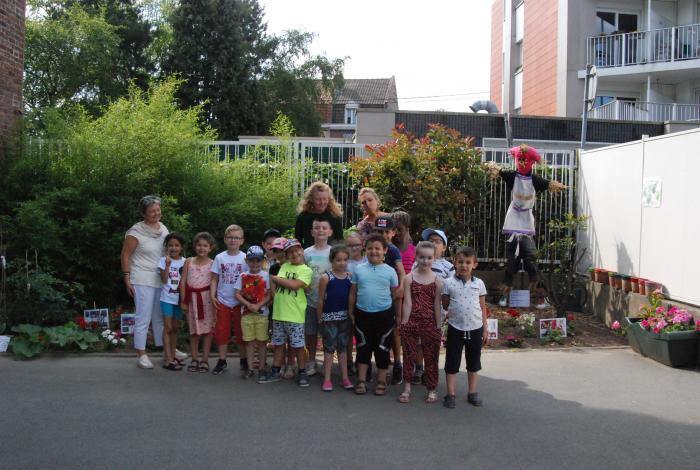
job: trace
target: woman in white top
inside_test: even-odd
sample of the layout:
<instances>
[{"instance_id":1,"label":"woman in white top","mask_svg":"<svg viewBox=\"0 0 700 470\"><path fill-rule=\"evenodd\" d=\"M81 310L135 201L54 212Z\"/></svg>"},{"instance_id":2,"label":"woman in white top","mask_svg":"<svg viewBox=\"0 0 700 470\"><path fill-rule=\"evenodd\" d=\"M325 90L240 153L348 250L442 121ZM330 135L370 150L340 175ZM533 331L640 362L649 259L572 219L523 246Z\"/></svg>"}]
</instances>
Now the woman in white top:
<instances>
[{"instance_id":1,"label":"woman in white top","mask_svg":"<svg viewBox=\"0 0 700 470\"><path fill-rule=\"evenodd\" d=\"M155 346L162 346L163 320L159 303L162 284L157 268L158 262L164 251L164 240L169 231L160 221L161 217L161 201L159 197L150 195L142 198L139 203L139 211L144 220L135 224L126 232L121 255L121 264L127 291L134 299L135 305L135 319L134 346L138 355L138 366L147 369L152 369L153 365L146 354L145 348L149 324L153 322Z\"/></svg>"}]
</instances>

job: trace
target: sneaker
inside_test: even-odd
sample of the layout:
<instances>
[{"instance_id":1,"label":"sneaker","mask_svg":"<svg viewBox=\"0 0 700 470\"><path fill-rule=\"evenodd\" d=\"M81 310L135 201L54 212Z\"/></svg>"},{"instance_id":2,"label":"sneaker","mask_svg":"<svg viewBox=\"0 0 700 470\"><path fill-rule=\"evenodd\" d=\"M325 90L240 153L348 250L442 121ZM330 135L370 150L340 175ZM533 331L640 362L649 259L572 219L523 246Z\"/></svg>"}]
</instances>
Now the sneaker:
<instances>
[{"instance_id":1,"label":"sneaker","mask_svg":"<svg viewBox=\"0 0 700 470\"><path fill-rule=\"evenodd\" d=\"M424 369L422 369L416 368L413 378L412 383L412 385L419 385L423 384Z\"/></svg>"},{"instance_id":2,"label":"sneaker","mask_svg":"<svg viewBox=\"0 0 700 470\"><path fill-rule=\"evenodd\" d=\"M354 390L354 386L352 382L348 379L344 379L342 382L342 385L343 389L348 390Z\"/></svg>"},{"instance_id":3,"label":"sneaker","mask_svg":"<svg viewBox=\"0 0 700 470\"><path fill-rule=\"evenodd\" d=\"M323 384L322 385L322 390L325 392L332 392L333 390L333 386L331 381L329 380L324 380Z\"/></svg>"},{"instance_id":4,"label":"sneaker","mask_svg":"<svg viewBox=\"0 0 700 470\"><path fill-rule=\"evenodd\" d=\"M189 355L177 349L175 349L175 358L181 361L185 360L188 356Z\"/></svg>"},{"instance_id":5,"label":"sneaker","mask_svg":"<svg viewBox=\"0 0 700 470\"><path fill-rule=\"evenodd\" d=\"M262 369L258 371L256 383L265 383L267 380L267 374L266 370Z\"/></svg>"},{"instance_id":6,"label":"sneaker","mask_svg":"<svg viewBox=\"0 0 700 470\"><path fill-rule=\"evenodd\" d=\"M139 356L137 364L139 368L146 369L153 369L154 366L146 354L144 354Z\"/></svg>"},{"instance_id":7,"label":"sneaker","mask_svg":"<svg viewBox=\"0 0 700 470\"><path fill-rule=\"evenodd\" d=\"M219 375L224 372L227 367L227 361L223 359L218 359L216 364L213 370L212 369L212 374L217 375Z\"/></svg>"},{"instance_id":8,"label":"sneaker","mask_svg":"<svg viewBox=\"0 0 700 470\"><path fill-rule=\"evenodd\" d=\"M289 380L293 379L295 375L294 369L292 365L286 365L284 369L284 374L283 372L282 378Z\"/></svg>"},{"instance_id":9,"label":"sneaker","mask_svg":"<svg viewBox=\"0 0 700 470\"><path fill-rule=\"evenodd\" d=\"M310 383L307 372L300 372L297 379L297 383L299 387L309 387Z\"/></svg>"},{"instance_id":10,"label":"sneaker","mask_svg":"<svg viewBox=\"0 0 700 470\"><path fill-rule=\"evenodd\" d=\"M471 393L467 395L467 399L468 403L474 406L478 407L483 406L483 401L479 398L478 393Z\"/></svg>"},{"instance_id":11,"label":"sneaker","mask_svg":"<svg viewBox=\"0 0 700 470\"><path fill-rule=\"evenodd\" d=\"M535 308L539 310L543 310L546 309L551 308L551 304L547 302L547 300L546 299L542 299L542 302L538 304L535 305Z\"/></svg>"},{"instance_id":12,"label":"sneaker","mask_svg":"<svg viewBox=\"0 0 700 470\"><path fill-rule=\"evenodd\" d=\"M262 376L259 376L258 381L258 383L268 383L277 382L281 380L281 375L279 371L272 371Z\"/></svg>"},{"instance_id":13,"label":"sneaker","mask_svg":"<svg viewBox=\"0 0 700 470\"><path fill-rule=\"evenodd\" d=\"M451 409L456 408L456 400L455 395L446 395L443 400L443 406Z\"/></svg>"},{"instance_id":14,"label":"sneaker","mask_svg":"<svg viewBox=\"0 0 700 470\"><path fill-rule=\"evenodd\" d=\"M507 299L505 295L501 295L499 299L498 304L501 307L507 307L508 304Z\"/></svg>"},{"instance_id":15,"label":"sneaker","mask_svg":"<svg viewBox=\"0 0 700 470\"><path fill-rule=\"evenodd\" d=\"M317 374L316 363L315 361L311 361L307 363L306 372L307 377L311 377Z\"/></svg>"},{"instance_id":16,"label":"sneaker","mask_svg":"<svg viewBox=\"0 0 700 470\"><path fill-rule=\"evenodd\" d=\"M403 367L399 365L400 366L395 366L392 368L391 385L395 385L402 384L403 382Z\"/></svg>"}]
</instances>

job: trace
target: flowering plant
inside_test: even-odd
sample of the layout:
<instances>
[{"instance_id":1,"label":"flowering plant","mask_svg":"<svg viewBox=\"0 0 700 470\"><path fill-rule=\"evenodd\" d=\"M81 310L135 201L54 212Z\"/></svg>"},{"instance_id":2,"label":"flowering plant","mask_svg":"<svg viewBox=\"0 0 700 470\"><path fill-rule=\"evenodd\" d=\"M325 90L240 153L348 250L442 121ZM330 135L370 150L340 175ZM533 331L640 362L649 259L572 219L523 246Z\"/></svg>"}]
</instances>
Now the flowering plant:
<instances>
[{"instance_id":1,"label":"flowering plant","mask_svg":"<svg viewBox=\"0 0 700 470\"><path fill-rule=\"evenodd\" d=\"M535 322L535 317L534 313L522 313L516 320L516 324L518 328L522 331L524 336L529 337L536 337Z\"/></svg>"},{"instance_id":2,"label":"flowering plant","mask_svg":"<svg viewBox=\"0 0 700 470\"><path fill-rule=\"evenodd\" d=\"M646 330L656 333L662 333L676 331L696 330L693 317L688 311L680 309L674 306L666 307L662 305L663 299L663 295L658 288L649 295L649 304L640 307L640 312L639 316L640 320L639 324Z\"/></svg>"},{"instance_id":3,"label":"flowering plant","mask_svg":"<svg viewBox=\"0 0 700 470\"><path fill-rule=\"evenodd\" d=\"M522 338L511 335L506 335L505 339L511 347L516 347L518 348L522 346L523 340Z\"/></svg>"},{"instance_id":4,"label":"flowering plant","mask_svg":"<svg viewBox=\"0 0 700 470\"><path fill-rule=\"evenodd\" d=\"M106 343L110 347L117 347L122 346L126 344L126 339L122 337L121 331L112 331L108 329L102 331L101 336Z\"/></svg>"}]
</instances>

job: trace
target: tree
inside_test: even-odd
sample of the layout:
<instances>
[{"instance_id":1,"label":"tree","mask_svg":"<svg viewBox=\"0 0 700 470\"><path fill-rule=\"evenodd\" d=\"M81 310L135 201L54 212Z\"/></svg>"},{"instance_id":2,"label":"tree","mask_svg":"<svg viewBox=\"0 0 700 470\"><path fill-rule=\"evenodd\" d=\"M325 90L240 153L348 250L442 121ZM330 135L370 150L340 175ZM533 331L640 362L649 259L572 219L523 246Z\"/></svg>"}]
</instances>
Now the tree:
<instances>
[{"instance_id":1,"label":"tree","mask_svg":"<svg viewBox=\"0 0 700 470\"><path fill-rule=\"evenodd\" d=\"M178 73L184 82L179 95L184 107L203 105L207 123L218 130L223 139L233 139L242 133L255 134L264 131L262 95L258 80L262 71L261 64L271 56L270 43L264 39L266 27L263 21L263 11L256 0L182 0L172 14L173 42L170 56L166 66L166 73Z\"/></svg>"}]
</instances>

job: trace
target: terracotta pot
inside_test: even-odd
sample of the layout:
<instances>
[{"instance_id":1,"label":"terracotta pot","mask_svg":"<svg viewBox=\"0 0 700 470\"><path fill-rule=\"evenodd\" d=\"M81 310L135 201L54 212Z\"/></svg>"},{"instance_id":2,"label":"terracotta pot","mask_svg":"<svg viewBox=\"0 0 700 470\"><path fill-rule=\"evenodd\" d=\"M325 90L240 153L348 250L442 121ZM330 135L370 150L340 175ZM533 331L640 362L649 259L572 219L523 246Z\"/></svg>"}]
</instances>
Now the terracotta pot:
<instances>
[{"instance_id":1,"label":"terracotta pot","mask_svg":"<svg viewBox=\"0 0 700 470\"><path fill-rule=\"evenodd\" d=\"M592 267L588 269L589 274L591 282L596 280L595 275L595 268L592 268Z\"/></svg>"},{"instance_id":2,"label":"terracotta pot","mask_svg":"<svg viewBox=\"0 0 700 470\"><path fill-rule=\"evenodd\" d=\"M615 277L617 274L616 272L610 271L608 273L609 281L609 285L614 288L617 288Z\"/></svg>"},{"instance_id":3,"label":"terracotta pot","mask_svg":"<svg viewBox=\"0 0 700 470\"><path fill-rule=\"evenodd\" d=\"M601 268L596 268L595 273L596 282L598 282L602 284L608 284L608 275L606 270Z\"/></svg>"},{"instance_id":4,"label":"terracotta pot","mask_svg":"<svg viewBox=\"0 0 700 470\"><path fill-rule=\"evenodd\" d=\"M638 282L639 290L639 294L644 295L646 295L646 290L645 283L646 279L640 278L639 278Z\"/></svg>"},{"instance_id":5,"label":"terracotta pot","mask_svg":"<svg viewBox=\"0 0 700 470\"><path fill-rule=\"evenodd\" d=\"M635 277L631 277L630 279L631 283L632 292L635 293L639 293L639 278Z\"/></svg>"},{"instance_id":6,"label":"terracotta pot","mask_svg":"<svg viewBox=\"0 0 700 470\"><path fill-rule=\"evenodd\" d=\"M631 292L632 288L631 277L626 275L620 275L621 281L621 288L626 292Z\"/></svg>"}]
</instances>

